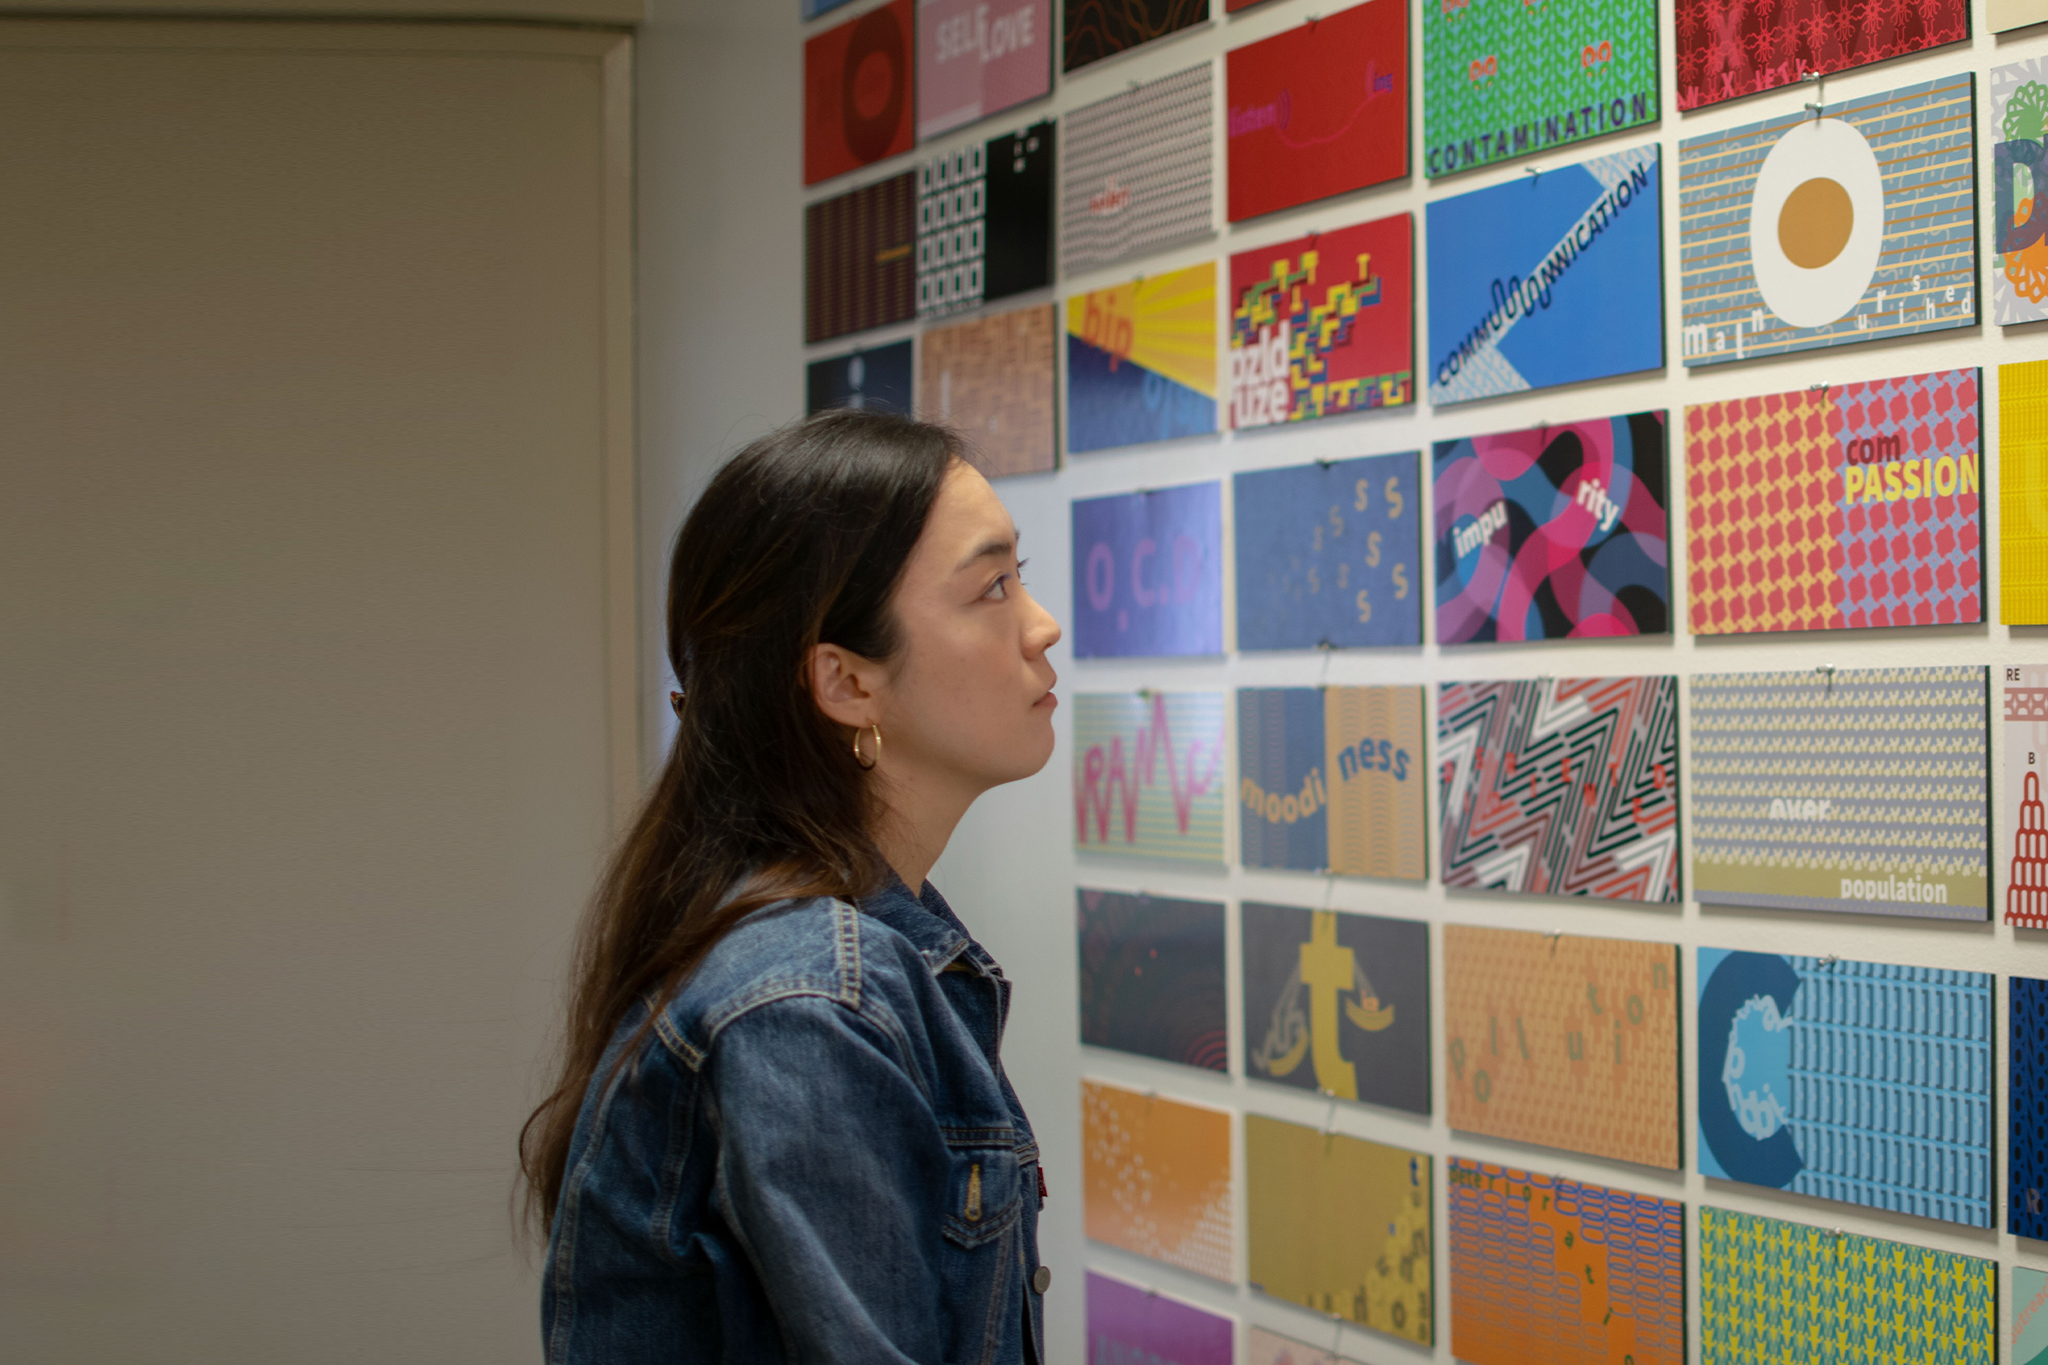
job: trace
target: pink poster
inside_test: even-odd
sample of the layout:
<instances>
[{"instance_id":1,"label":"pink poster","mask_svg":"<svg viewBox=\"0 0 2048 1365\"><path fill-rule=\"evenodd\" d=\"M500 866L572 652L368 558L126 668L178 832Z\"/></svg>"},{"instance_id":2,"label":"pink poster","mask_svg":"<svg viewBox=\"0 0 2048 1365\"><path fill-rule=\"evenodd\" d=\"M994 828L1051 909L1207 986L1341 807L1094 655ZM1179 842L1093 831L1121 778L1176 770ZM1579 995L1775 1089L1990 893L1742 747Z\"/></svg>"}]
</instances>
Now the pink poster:
<instances>
[{"instance_id":1,"label":"pink poster","mask_svg":"<svg viewBox=\"0 0 2048 1365\"><path fill-rule=\"evenodd\" d=\"M918 139L926 140L1049 93L1051 85L1052 23L1051 0L920 0L918 15L917 76Z\"/></svg>"}]
</instances>

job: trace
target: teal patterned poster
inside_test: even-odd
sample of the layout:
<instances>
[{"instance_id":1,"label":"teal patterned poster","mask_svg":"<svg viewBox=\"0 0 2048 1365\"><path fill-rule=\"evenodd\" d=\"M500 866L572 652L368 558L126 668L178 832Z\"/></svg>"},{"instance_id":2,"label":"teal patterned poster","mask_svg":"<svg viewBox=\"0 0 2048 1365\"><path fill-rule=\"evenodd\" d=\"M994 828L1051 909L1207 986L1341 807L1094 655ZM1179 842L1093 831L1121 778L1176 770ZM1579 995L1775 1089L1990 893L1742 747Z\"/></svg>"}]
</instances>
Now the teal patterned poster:
<instances>
[{"instance_id":1,"label":"teal patterned poster","mask_svg":"<svg viewBox=\"0 0 2048 1365\"><path fill-rule=\"evenodd\" d=\"M2048 1277L2048 1273L2016 1266L2013 1270L2010 1342L2008 1360L2014 1365L2048 1365L2048 1310Z\"/></svg>"},{"instance_id":2,"label":"teal patterned poster","mask_svg":"<svg viewBox=\"0 0 2048 1365\"><path fill-rule=\"evenodd\" d=\"M1439 0L1423 4L1425 168L1431 179L1553 149L1659 120L1658 17L1654 0Z\"/></svg>"}]
</instances>

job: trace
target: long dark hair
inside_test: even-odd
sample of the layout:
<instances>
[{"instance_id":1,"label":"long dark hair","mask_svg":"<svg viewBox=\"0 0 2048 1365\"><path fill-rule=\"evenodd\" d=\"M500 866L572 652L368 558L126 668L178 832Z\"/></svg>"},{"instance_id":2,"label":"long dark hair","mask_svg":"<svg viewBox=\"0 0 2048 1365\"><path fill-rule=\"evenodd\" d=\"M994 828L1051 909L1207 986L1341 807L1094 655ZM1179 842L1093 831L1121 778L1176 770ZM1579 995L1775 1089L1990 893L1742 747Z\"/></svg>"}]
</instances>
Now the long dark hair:
<instances>
[{"instance_id":1,"label":"long dark hair","mask_svg":"<svg viewBox=\"0 0 2048 1365\"><path fill-rule=\"evenodd\" d=\"M889 601L960 445L948 430L881 413L837 410L786 428L745 447L712 478L678 534L671 561L667 614L669 660L683 692L678 732L656 784L609 862L579 931L559 1080L521 1129L520 1148L528 1217L545 1228L554 1221L578 1110L618 1026L641 1001L665 1002L721 938L754 909L787 897L868 895L889 875L871 832L878 810L845 731L817 709L805 672L811 648L825 641L878 661L892 658L901 644Z\"/></svg>"}]
</instances>

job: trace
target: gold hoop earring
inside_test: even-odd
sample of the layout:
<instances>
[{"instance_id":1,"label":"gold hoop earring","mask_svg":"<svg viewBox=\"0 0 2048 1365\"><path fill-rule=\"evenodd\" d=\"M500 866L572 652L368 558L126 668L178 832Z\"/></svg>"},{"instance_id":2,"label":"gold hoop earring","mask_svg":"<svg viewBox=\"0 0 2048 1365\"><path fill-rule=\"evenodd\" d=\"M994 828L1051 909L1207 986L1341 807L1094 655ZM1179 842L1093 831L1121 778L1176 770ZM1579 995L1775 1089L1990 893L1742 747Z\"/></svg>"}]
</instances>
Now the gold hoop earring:
<instances>
[{"instance_id":1,"label":"gold hoop earring","mask_svg":"<svg viewBox=\"0 0 2048 1365\"><path fill-rule=\"evenodd\" d=\"M871 770L878 765L882 744L882 736L877 723L866 728L872 729L875 740L875 751L873 759L867 759L862 755L859 742L862 731L856 730L852 742L852 752L857 764L864 770Z\"/></svg>"}]
</instances>

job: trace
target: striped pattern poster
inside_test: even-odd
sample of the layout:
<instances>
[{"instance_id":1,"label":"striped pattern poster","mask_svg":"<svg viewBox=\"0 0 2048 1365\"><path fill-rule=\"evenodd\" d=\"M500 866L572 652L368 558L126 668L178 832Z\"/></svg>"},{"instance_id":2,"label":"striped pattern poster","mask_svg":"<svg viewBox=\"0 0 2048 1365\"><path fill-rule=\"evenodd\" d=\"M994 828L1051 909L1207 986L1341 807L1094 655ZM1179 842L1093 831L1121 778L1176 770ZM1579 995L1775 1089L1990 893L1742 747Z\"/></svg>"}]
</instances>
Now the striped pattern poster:
<instances>
[{"instance_id":1,"label":"striped pattern poster","mask_svg":"<svg viewBox=\"0 0 2048 1365\"><path fill-rule=\"evenodd\" d=\"M2000 495L2000 620L2007 625L2048 625L2048 361L2029 361L2000 366L1998 472Z\"/></svg>"},{"instance_id":2,"label":"striped pattern poster","mask_svg":"<svg viewBox=\"0 0 2048 1365\"><path fill-rule=\"evenodd\" d=\"M1088 1080L1082 1081L1084 1233L1090 1239L1226 1282L1235 1280L1229 1112Z\"/></svg>"},{"instance_id":3,"label":"striped pattern poster","mask_svg":"<svg viewBox=\"0 0 2048 1365\"><path fill-rule=\"evenodd\" d=\"M812 343L912 319L915 315L916 172L908 171L889 179L808 205L805 210L805 342Z\"/></svg>"},{"instance_id":4,"label":"striped pattern poster","mask_svg":"<svg viewBox=\"0 0 2048 1365\"><path fill-rule=\"evenodd\" d=\"M1206 62L1065 114L1060 159L1061 266L1067 274L1079 273L1211 234L1214 228L1213 147L1215 135L1214 69Z\"/></svg>"},{"instance_id":5,"label":"striped pattern poster","mask_svg":"<svg viewBox=\"0 0 2048 1365\"><path fill-rule=\"evenodd\" d=\"M1448 1164L1452 1352L1465 1365L1522 1365L1536 1359L1551 1365L1607 1365L1618 1360L1643 1365L1685 1365L1685 1210L1682 1202L1454 1156Z\"/></svg>"},{"instance_id":6,"label":"striped pattern poster","mask_svg":"<svg viewBox=\"0 0 2048 1365\"><path fill-rule=\"evenodd\" d=\"M1218 352L1216 264L1205 263L1187 269L1153 276L1070 297L1066 302L1068 452L1077 453L1212 433L1217 429Z\"/></svg>"},{"instance_id":7,"label":"striped pattern poster","mask_svg":"<svg viewBox=\"0 0 2048 1365\"><path fill-rule=\"evenodd\" d=\"M1426 877L1422 692L1420 687L1335 687L1241 690L1238 695L1241 856L1244 864L1413 880Z\"/></svg>"},{"instance_id":8,"label":"striped pattern poster","mask_svg":"<svg viewBox=\"0 0 2048 1365\"><path fill-rule=\"evenodd\" d=\"M1690 684L1693 892L1701 903L1982 921L1989 916L1987 670L1981 666L1695 675Z\"/></svg>"},{"instance_id":9,"label":"striped pattern poster","mask_svg":"<svg viewBox=\"0 0 2048 1365\"><path fill-rule=\"evenodd\" d=\"M1075 840L1077 849L1171 860L1224 863L1224 829L1226 770L1224 693L1151 693L1077 694L1073 722Z\"/></svg>"},{"instance_id":10,"label":"striped pattern poster","mask_svg":"<svg viewBox=\"0 0 2048 1365\"><path fill-rule=\"evenodd\" d=\"M1679 142L1681 358L1690 367L1975 325L1977 321L1974 76L1964 74L1827 106L1825 118L1797 112Z\"/></svg>"}]
</instances>

